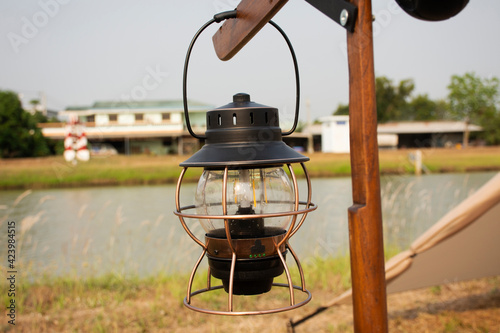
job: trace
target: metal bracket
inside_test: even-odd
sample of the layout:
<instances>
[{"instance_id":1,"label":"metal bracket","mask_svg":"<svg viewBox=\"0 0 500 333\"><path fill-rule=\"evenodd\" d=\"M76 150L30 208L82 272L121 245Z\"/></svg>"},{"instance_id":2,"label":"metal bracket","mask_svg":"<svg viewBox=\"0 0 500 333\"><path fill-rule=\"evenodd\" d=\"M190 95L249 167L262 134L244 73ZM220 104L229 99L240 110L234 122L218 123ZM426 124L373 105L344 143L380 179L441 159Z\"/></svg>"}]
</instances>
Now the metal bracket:
<instances>
[{"instance_id":1,"label":"metal bracket","mask_svg":"<svg viewBox=\"0 0 500 333\"><path fill-rule=\"evenodd\" d=\"M305 0L310 4L327 16L339 24L343 27L350 32L353 32L355 24L357 17L357 7L353 4L344 0Z\"/></svg>"}]
</instances>

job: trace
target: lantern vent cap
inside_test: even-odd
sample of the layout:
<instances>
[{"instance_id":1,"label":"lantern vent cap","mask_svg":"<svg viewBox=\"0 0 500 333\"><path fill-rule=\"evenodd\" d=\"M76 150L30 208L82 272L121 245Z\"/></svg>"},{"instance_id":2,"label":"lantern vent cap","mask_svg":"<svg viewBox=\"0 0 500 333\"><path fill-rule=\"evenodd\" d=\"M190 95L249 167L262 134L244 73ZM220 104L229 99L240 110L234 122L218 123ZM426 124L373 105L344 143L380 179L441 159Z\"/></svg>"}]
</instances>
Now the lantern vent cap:
<instances>
[{"instance_id":1,"label":"lantern vent cap","mask_svg":"<svg viewBox=\"0 0 500 333\"><path fill-rule=\"evenodd\" d=\"M207 126L205 145L187 160L181 163L180 166L187 167L222 167L227 165L238 166L273 165L304 162L310 159L300 154L282 141L282 134L279 124L279 113L277 108L263 105L251 101L249 94L243 93L233 94L233 102L207 112L206 122Z\"/></svg>"}]
</instances>

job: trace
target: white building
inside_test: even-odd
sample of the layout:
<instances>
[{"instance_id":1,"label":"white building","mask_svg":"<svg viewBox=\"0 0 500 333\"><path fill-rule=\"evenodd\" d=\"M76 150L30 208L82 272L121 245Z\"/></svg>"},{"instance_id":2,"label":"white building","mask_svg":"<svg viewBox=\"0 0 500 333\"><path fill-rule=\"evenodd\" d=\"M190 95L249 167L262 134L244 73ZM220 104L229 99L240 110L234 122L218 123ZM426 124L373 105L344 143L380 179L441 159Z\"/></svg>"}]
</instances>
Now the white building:
<instances>
[{"instance_id":1,"label":"white building","mask_svg":"<svg viewBox=\"0 0 500 333\"><path fill-rule=\"evenodd\" d=\"M466 130L466 126L465 122L455 121L411 121L391 122L377 125L377 138L379 148L418 148L441 147L452 147L462 143L463 135ZM319 119L322 122L321 139L322 152L329 153L349 153L349 116L329 116ZM470 124L467 127L469 132L473 132L482 131L481 127Z\"/></svg>"},{"instance_id":2,"label":"white building","mask_svg":"<svg viewBox=\"0 0 500 333\"><path fill-rule=\"evenodd\" d=\"M320 120L322 123L321 131L322 143L322 147L321 151L325 153L349 153L350 149L349 136L349 116L345 115L346 116L330 116L321 118Z\"/></svg>"}]
</instances>

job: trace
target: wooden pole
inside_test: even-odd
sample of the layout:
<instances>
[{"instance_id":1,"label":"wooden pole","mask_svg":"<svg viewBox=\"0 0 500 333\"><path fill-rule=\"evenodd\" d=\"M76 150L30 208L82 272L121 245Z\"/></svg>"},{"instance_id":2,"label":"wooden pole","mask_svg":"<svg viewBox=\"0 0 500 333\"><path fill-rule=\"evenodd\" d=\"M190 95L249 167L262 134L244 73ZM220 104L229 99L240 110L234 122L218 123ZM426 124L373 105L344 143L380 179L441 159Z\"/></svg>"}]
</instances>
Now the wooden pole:
<instances>
[{"instance_id":1,"label":"wooden pole","mask_svg":"<svg viewBox=\"0 0 500 333\"><path fill-rule=\"evenodd\" d=\"M348 210L353 302L354 332L388 332L383 242L378 152L377 135L377 124L373 48L372 17L371 0L351 0L358 7L358 16L354 32L347 32L347 40L350 90L349 95L351 169L353 192L353 205Z\"/></svg>"}]
</instances>

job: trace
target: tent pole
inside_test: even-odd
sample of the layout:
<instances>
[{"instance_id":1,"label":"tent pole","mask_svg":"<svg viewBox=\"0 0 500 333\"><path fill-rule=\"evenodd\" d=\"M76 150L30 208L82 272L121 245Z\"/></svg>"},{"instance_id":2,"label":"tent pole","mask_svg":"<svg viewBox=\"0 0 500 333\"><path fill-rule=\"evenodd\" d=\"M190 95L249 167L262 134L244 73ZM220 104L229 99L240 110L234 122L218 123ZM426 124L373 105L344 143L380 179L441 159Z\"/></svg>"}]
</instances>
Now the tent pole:
<instances>
[{"instance_id":1,"label":"tent pole","mask_svg":"<svg viewBox=\"0 0 500 333\"><path fill-rule=\"evenodd\" d=\"M351 2L358 7L358 15L354 32L347 32L347 40L349 75L350 148L353 197L353 205L348 209L351 267L351 273L353 296L353 306L354 328L355 332L387 332L388 328L382 223L377 135L377 121L373 48L372 15L371 0L352 0Z\"/></svg>"}]
</instances>

